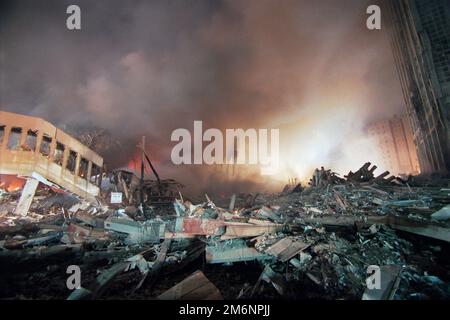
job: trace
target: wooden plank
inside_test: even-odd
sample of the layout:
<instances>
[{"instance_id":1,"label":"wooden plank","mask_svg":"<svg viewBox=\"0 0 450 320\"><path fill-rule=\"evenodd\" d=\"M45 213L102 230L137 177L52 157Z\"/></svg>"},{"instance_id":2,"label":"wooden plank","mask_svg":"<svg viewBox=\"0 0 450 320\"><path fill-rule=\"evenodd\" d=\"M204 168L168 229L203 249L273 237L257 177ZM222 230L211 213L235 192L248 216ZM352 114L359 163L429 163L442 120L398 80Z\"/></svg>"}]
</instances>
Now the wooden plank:
<instances>
[{"instance_id":1,"label":"wooden plank","mask_svg":"<svg viewBox=\"0 0 450 320\"><path fill-rule=\"evenodd\" d=\"M293 243L291 242L293 242L289 236L278 241L267 249L264 251L267 253L276 257L277 257Z\"/></svg>"},{"instance_id":2,"label":"wooden plank","mask_svg":"<svg viewBox=\"0 0 450 320\"><path fill-rule=\"evenodd\" d=\"M287 261L299 252L309 247L309 244L305 243L301 241L296 241L289 237L282 239L268 248L265 252L266 253L274 256L278 259L283 262Z\"/></svg>"},{"instance_id":3,"label":"wooden plank","mask_svg":"<svg viewBox=\"0 0 450 320\"><path fill-rule=\"evenodd\" d=\"M294 241L289 247L284 250L278 258L283 262L285 262L292 258L294 256L301 251L304 250L310 246L311 245L300 241Z\"/></svg>"},{"instance_id":4,"label":"wooden plank","mask_svg":"<svg viewBox=\"0 0 450 320\"><path fill-rule=\"evenodd\" d=\"M450 229L448 228L430 224L420 225L415 225L413 224L407 225L395 220L388 225L394 229L404 231L415 234L444 241L450 242Z\"/></svg>"},{"instance_id":5,"label":"wooden plank","mask_svg":"<svg viewBox=\"0 0 450 320\"><path fill-rule=\"evenodd\" d=\"M15 214L23 216L26 216L32 203L33 199L39 183L39 181L35 179L27 179L27 181L22 191L20 199L17 206L15 210Z\"/></svg>"},{"instance_id":6,"label":"wooden plank","mask_svg":"<svg viewBox=\"0 0 450 320\"><path fill-rule=\"evenodd\" d=\"M205 257L207 263L215 264L216 263L229 263L262 259L267 256L259 252L255 248L249 247L236 247L218 248L209 246L205 248L206 253Z\"/></svg>"},{"instance_id":7,"label":"wooden plank","mask_svg":"<svg viewBox=\"0 0 450 320\"><path fill-rule=\"evenodd\" d=\"M334 195L336 200L336 201L341 208L341 209L346 210L347 208L347 207L343 200L339 194L339 193L335 191Z\"/></svg>"},{"instance_id":8,"label":"wooden plank","mask_svg":"<svg viewBox=\"0 0 450 320\"><path fill-rule=\"evenodd\" d=\"M157 297L157 299L162 300L223 300L222 296L220 292L215 285L208 280L204 274L200 271L196 271L190 276Z\"/></svg>"},{"instance_id":9,"label":"wooden plank","mask_svg":"<svg viewBox=\"0 0 450 320\"><path fill-rule=\"evenodd\" d=\"M221 239L223 240L235 238L255 237L267 233L272 233L277 231L281 229L283 225L275 224L268 224L264 225L257 224L236 223L232 224L227 224L226 228L226 232L222 235Z\"/></svg>"}]
</instances>

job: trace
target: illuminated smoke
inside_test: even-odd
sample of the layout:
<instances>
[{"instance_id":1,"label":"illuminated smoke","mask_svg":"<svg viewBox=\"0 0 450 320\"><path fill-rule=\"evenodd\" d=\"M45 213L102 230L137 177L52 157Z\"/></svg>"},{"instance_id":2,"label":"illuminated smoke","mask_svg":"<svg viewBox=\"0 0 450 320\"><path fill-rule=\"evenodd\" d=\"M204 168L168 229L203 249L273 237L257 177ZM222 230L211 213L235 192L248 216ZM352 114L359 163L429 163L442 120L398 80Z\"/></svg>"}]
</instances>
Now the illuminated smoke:
<instances>
[{"instance_id":1,"label":"illuminated smoke","mask_svg":"<svg viewBox=\"0 0 450 320\"><path fill-rule=\"evenodd\" d=\"M344 173L368 161L376 162L376 151L363 130L368 122L400 112L402 101L385 24L380 32L365 29L365 10L370 3L362 0L280 1L199 1L77 1L82 10L82 31L65 30L65 9L72 1L15 1L3 5L0 20L0 107L10 111L41 116L64 128L92 126L104 128L122 140L121 147L106 159L110 166L127 166L135 156L137 144L142 134L147 136L149 154L156 163L161 176L181 180L193 192L244 192L271 188L270 181L258 175L259 170L241 169L231 175L225 168L200 166L173 166L170 161L170 133L177 128L191 129L194 120L202 120L206 128L280 128L282 173L273 179L284 182L289 177L307 178L313 169L322 165Z\"/></svg>"}]
</instances>

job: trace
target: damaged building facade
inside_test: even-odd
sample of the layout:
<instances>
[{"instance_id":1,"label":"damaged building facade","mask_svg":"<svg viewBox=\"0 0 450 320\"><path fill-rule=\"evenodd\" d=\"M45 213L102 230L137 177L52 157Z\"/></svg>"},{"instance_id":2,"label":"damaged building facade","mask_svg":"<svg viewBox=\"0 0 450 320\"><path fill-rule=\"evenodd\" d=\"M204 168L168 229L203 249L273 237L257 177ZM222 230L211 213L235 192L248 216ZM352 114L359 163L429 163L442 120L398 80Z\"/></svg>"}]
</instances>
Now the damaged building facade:
<instances>
[{"instance_id":1,"label":"damaged building facade","mask_svg":"<svg viewBox=\"0 0 450 320\"><path fill-rule=\"evenodd\" d=\"M440 172L445 173L450 172L450 18L450 2L446 0L400 0L398 1L388 1L391 23L392 46L408 115L412 127L420 165L421 172L426 173Z\"/></svg>"},{"instance_id":2,"label":"damaged building facade","mask_svg":"<svg viewBox=\"0 0 450 320\"><path fill-rule=\"evenodd\" d=\"M419 175L420 169L415 145L414 145L412 129L410 125L407 117L403 117L396 116L390 119L379 121L370 125L368 128L369 135L374 138L378 145L381 156L384 163L379 164L388 169L393 173L397 175Z\"/></svg>"},{"instance_id":3,"label":"damaged building facade","mask_svg":"<svg viewBox=\"0 0 450 320\"><path fill-rule=\"evenodd\" d=\"M19 201L21 190L0 190L0 298L57 299L156 299L161 300L184 299L192 300L239 299L350 299L373 300L450 298L448 259L450 214L448 181L434 187L424 187L412 177L407 182L386 172L375 174L376 166L368 162L354 172L350 171L343 179L336 173L324 169L316 170L308 187L287 185L281 193L234 194L220 206L205 193L204 202L194 203L179 192L169 208L148 204L153 208L150 217L139 213L141 204L131 201L109 203L108 193L104 192L93 202L79 198L69 201L54 188L38 189L35 202L27 216L15 215L15 204ZM376 265L383 272L382 287L376 290L366 288L367 268ZM80 289L66 288L67 267L78 265L83 275ZM123 179L117 186L124 185Z\"/></svg>"},{"instance_id":4,"label":"damaged building facade","mask_svg":"<svg viewBox=\"0 0 450 320\"><path fill-rule=\"evenodd\" d=\"M67 191L90 201L95 201L95 197L99 195L102 174L103 158L93 151L82 144L77 140L43 119L1 111L0 116L0 182L6 183L12 176L20 177L27 180L24 190L31 196L31 201L39 182L61 188Z\"/></svg>"}]
</instances>

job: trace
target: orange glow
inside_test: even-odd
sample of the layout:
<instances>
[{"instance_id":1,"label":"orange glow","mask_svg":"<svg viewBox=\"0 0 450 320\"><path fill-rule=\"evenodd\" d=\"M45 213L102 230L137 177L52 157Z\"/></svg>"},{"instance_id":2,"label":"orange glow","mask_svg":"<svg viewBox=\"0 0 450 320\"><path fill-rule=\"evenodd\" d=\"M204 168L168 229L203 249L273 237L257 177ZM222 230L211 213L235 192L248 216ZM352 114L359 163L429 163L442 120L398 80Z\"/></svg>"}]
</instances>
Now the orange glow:
<instances>
[{"instance_id":1,"label":"orange glow","mask_svg":"<svg viewBox=\"0 0 450 320\"><path fill-rule=\"evenodd\" d=\"M140 153L136 152L130 160L128 161L127 168L133 171L134 171L138 172L136 171L140 170L141 158L141 157Z\"/></svg>"},{"instance_id":2,"label":"orange glow","mask_svg":"<svg viewBox=\"0 0 450 320\"><path fill-rule=\"evenodd\" d=\"M22 178L20 178L14 175L0 175L0 187L8 192L12 192L17 191L23 188L25 184L26 180Z\"/></svg>"}]
</instances>

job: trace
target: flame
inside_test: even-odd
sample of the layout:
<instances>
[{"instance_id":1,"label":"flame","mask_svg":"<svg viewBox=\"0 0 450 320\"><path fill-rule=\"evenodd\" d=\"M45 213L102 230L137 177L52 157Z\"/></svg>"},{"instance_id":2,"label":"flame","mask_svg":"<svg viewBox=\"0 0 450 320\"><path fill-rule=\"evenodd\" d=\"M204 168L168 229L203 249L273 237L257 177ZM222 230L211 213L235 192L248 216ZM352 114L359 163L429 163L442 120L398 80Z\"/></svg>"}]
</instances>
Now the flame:
<instances>
[{"instance_id":1,"label":"flame","mask_svg":"<svg viewBox=\"0 0 450 320\"><path fill-rule=\"evenodd\" d=\"M141 155L139 152L135 152L132 158L128 161L127 168L131 170L137 172L139 169L140 171L141 161Z\"/></svg>"},{"instance_id":2,"label":"flame","mask_svg":"<svg viewBox=\"0 0 450 320\"><path fill-rule=\"evenodd\" d=\"M19 190L23 188L25 184L26 180L13 175L0 175L0 187L8 192L14 192Z\"/></svg>"}]
</instances>

